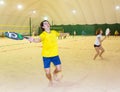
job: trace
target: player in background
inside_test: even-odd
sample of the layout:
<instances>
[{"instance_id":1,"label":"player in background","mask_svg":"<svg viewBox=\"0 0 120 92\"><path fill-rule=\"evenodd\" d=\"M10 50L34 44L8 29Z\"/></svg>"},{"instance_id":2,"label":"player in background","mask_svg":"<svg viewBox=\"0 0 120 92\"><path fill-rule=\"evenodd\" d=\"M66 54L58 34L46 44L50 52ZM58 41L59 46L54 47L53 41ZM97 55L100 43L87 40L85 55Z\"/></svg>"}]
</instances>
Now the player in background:
<instances>
[{"instance_id":1,"label":"player in background","mask_svg":"<svg viewBox=\"0 0 120 92\"><path fill-rule=\"evenodd\" d=\"M96 38L94 45L94 47L96 51L96 53L93 59L95 60L99 54L99 58L100 57L103 59L102 55L105 50L104 49L102 45L102 42L106 39L106 35L102 40L102 36L103 32L102 29L97 29L96 34L97 35Z\"/></svg>"}]
</instances>

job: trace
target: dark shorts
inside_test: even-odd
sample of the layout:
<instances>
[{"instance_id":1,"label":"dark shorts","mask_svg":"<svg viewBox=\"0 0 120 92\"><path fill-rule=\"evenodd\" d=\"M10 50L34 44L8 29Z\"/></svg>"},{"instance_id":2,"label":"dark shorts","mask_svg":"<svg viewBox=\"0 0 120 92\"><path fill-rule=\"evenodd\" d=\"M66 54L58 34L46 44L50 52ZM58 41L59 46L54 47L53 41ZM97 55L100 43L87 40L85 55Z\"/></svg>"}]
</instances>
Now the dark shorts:
<instances>
[{"instance_id":1,"label":"dark shorts","mask_svg":"<svg viewBox=\"0 0 120 92\"><path fill-rule=\"evenodd\" d=\"M60 65L61 63L59 56L55 56L53 57L43 57L44 68L50 68L50 63L52 62L56 67L56 65Z\"/></svg>"},{"instance_id":2,"label":"dark shorts","mask_svg":"<svg viewBox=\"0 0 120 92\"><path fill-rule=\"evenodd\" d=\"M94 43L94 47L100 47L102 45L95 45Z\"/></svg>"}]
</instances>

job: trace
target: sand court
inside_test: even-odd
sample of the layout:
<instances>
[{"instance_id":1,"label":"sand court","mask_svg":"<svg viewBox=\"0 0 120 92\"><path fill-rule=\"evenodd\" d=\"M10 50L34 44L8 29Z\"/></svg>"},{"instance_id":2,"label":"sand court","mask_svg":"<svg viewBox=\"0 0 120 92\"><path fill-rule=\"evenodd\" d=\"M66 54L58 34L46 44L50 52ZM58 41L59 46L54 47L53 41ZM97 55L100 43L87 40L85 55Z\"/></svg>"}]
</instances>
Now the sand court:
<instances>
[{"instance_id":1,"label":"sand court","mask_svg":"<svg viewBox=\"0 0 120 92\"><path fill-rule=\"evenodd\" d=\"M43 67L43 63L41 55L42 45L41 43L30 43L26 40L16 41L18 40L13 40L5 38L0 38L0 92L119 92L120 90L120 70L119 72L120 66L120 37L115 37L111 36L104 41L103 45L105 49L105 53L103 55L103 60L98 57L97 58L96 60L93 60L94 54L96 53L94 48L93 45L95 40L95 36L78 36L72 37L72 36L65 39L60 39L58 40L59 48L59 54L62 62L63 74L63 79L59 82L55 82L55 83L54 87L48 87L48 81L46 77L45 78L45 73ZM53 71L54 67L52 64L51 71Z\"/></svg>"}]
</instances>

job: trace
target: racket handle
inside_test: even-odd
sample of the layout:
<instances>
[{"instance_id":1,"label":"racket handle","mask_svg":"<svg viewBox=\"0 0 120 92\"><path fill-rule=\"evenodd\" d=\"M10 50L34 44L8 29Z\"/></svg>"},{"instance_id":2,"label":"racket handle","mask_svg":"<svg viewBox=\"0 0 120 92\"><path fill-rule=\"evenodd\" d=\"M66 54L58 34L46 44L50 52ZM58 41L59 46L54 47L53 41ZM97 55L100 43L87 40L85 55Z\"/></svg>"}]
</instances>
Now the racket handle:
<instances>
[{"instance_id":1,"label":"racket handle","mask_svg":"<svg viewBox=\"0 0 120 92\"><path fill-rule=\"evenodd\" d=\"M31 43L32 42L31 37L28 37L24 36L23 38L27 40Z\"/></svg>"},{"instance_id":2,"label":"racket handle","mask_svg":"<svg viewBox=\"0 0 120 92\"><path fill-rule=\"evenodd\" d=\"M29 39L29 37L24 36L25 39Z\"/></svg>"}]
</instances>

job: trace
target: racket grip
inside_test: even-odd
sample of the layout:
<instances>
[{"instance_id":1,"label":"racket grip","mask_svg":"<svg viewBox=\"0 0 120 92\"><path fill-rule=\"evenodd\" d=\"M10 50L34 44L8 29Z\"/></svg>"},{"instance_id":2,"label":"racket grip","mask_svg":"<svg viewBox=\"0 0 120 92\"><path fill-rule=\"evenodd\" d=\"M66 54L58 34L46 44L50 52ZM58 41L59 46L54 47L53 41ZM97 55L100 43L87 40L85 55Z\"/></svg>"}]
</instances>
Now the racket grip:
<instances>
[{"instance_id":1,"label":"racket grip","mask_svg":"<svg viewBox=\"0 0 120 92\"><path fill-rule=\"evenodd\" d=\"M26 37L24 36L25 39L29 39L29 37Z\"/></svg>"}]
</instances>

